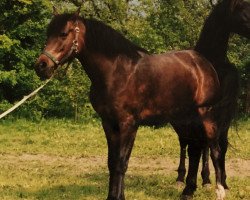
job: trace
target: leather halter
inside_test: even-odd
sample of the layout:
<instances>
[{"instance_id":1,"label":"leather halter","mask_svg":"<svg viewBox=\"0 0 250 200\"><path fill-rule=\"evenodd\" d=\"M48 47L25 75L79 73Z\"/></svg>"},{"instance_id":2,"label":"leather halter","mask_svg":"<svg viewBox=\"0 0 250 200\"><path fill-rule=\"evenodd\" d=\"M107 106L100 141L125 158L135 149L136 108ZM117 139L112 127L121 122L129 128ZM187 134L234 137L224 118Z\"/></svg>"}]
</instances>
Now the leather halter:
<instances>
[{"instance_id":1,"label":"leather halter","mask_svg":"<svg viewBox=\"0 0 250 200\"><path fill-rule=\"evenodd\" d=\"M75 24L76 25L74 30L75 32L75 38L72 43L72 46L70 50L60 61L54 56L50 53L44 50L44 51L41 53L45 55L53 61L57 66L61 64L69 58L72 54L74 51L77 54L79 52L78 47L78 39L80 30L78 26L78 21L76 21Z\"/></svg>"}]
</instances>

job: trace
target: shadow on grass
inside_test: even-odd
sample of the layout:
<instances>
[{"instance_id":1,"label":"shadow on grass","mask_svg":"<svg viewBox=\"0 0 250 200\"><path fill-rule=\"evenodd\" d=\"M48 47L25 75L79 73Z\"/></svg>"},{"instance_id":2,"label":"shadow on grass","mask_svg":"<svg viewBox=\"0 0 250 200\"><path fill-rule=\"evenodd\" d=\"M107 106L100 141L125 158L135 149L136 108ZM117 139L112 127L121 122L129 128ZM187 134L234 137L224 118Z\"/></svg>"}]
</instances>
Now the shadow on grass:
<instances>
[{"instance_id":1,"label":"shadow on grass","mask_svg":"<svg viewBox=\"0 0 250 200\"><path fill-rule=\"evenodd\" d=\"M81 177L86 184L59 185L55 186L42 188L37 191L25 193L22 194L23 198L29 198L49 200L70 199L74 200L83 199L91 200L106 199L107 194L108 190L108 175L105 173L90 173L92 174L85 175ZM174 200L179 198L181 191L176 188L175 183L174 177L158 175L127 175L126 178L126 186L125 191L126 199L152 199L163 200L169 199Z\"/></svg>"},{"instance_id":2,"label":"shadow on grass","mask_svg":"<svg viewBox=\"0 0 250 200\"><path fill-rule=\"evenodd\" d=\"M163 200L169 199L174 200L180 199L181 190L177 188L175 180L175 176L154 174L152 175L133 175L127 176L126 181L126 191L130 193L134 193L135 195L134 197L139 197L136 199L143 199L141 197L135 194L144 194L145 198Z\"/></svg>"},{"instance_id":3,"label":"shadow on grass","mask_svg":"<svg viewBox=\"0 0 250 200\"><path fill-rule=\"evenodd\" d=\"M27 197L31 197L35 199L48 200L61 200L65 199L70 200L79 200L77 199L90 200L105 199L106 193L106 188L107 188L106 184L108 176L104 173L100 172L98 173L93 173L82 175L77 178L81 179L76 181L80 183L73 183L69 185L65 184L56 185L49 187L44 187L37 191L32 192L27 194Z\"/></svg>"},{"instance_id":4,"label":"shadow on grass","mask_svg":"<svg viewBox=\"0 0 250 200\"><path fill-rule=\"evenodd\" d=\"M39 191L35 192L32 196L36 199L60 200L65 199L69 200L86 199L104 199L105 193L103 192L105 192L104 188L98 187L100 186L88 185L79 185L73 184L75 185L62 185L56 186L49 188L44 188Z\"/></svg>"}]
</instances>

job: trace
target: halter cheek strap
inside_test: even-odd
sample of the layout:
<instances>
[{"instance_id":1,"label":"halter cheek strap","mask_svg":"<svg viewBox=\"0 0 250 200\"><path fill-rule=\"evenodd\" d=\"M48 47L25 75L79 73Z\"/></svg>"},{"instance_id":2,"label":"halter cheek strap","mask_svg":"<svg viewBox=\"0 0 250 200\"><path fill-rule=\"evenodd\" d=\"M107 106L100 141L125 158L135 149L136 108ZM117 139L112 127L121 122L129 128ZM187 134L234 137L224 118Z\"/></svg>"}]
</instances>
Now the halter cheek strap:
<instances>
[{"instance_id":1,"label":"halter cheek strap","mask_svg":"<svg viewBox=\"0 0 250 200\"><path fill-rule=\"evenodd\" d=\"M80 30L78 26L78 22L76 22L76 26L74 30L75 32L75 38L72 43L72 46L70 50L61 60L60 62L55 56L54 56L50 53L44 50L44 51L41 53L45 55L53 61L56 65L60 65L61 64L69 58L72 54L74 51L77 54L79 52L78 47L78 39Z\"/></svg>"}]
</instances>

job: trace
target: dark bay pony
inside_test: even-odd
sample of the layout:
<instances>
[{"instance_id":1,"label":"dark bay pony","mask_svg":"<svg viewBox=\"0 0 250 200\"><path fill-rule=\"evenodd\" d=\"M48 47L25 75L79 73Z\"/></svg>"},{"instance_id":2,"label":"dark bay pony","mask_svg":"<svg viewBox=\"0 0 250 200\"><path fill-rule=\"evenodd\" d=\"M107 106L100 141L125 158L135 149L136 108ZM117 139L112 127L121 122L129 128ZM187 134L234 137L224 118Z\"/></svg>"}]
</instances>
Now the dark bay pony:
<instances>
[{"instance_id":1,"label":"dark bay pony","mask_svg":"<svg viewBox=\"0 0 250 200\"><path fill-rule=\"evenodd\" d=\"M201 54L212 63L218 75L221 87L221 94L223 99L223 103L221 102L219 106L215 107L217 111L220 135L220 145L222 156L222 183L225 188L228 189L226 182L225 163L225 156L228 144L227 137L229 127L237 105L238 83L238 79L237 68L228 61L227 54L228 44L230 33L236 33L245 37L250 38L249 27L250 10L249 5L250 1L234 0L223 0L225 1L211 2L214 7L212 11L206 20L200 36L195 48L195 50ZM181 147L180 162L178 170L178 176L177 181L183 182L184 180L186 170L185 166L186 148L190 139L184 137L184 132L188 132L191 128L187 126L175 128L179 136L180 144ZM203 185L210 183L208 161L209 150L207 146L203 151L203 166L202 171Z\"/></svg>"},{"instance_id":2,"label":"dark bay pony","mask_svg":"<svg viewBox=\"0 0 250 200\"><path fill-rule=\"evenodd\" d=\"M36 72L43 79L50 78L58 67L66 62L76 58L81 62L84 69L91 81L90 98L92 105L102 120L102 125L106 135L108 147L109 189L108 200L124 200L124 178L137 130L140 125L158 125L170 122L175 128L186 127L191 130L187 132L179 132L192 139L188 144L189 167L186 185L182 194L183 199L191 197L196 188L197 172L202 149L209 143L216 173L218 199L223 199L225 194L221 179L221 174L220 139L219 125L215 108L222 100L220 79L211 63L199 53L193 50L179 51L157 55L149 55L141 48L133 44L113 29L99 21L84 18L79 16L79 12L72 14L56 14L49 25L47 32L47 43L45 49L36 62ZM239 27L249 32L249 24ZM232 21L232 26L239 26L236 22ZM249 15L243 22L249 21ZM241 13L236 13L238 18Z\"/></svg>"}]
</instances>

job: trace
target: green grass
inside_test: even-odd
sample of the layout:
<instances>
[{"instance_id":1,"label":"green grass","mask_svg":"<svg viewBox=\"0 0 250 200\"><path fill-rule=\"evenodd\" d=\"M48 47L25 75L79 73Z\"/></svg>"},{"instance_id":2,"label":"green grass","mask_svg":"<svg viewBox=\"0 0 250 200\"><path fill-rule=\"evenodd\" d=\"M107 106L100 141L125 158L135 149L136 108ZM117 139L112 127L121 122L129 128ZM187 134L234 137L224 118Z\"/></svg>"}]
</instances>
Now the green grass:
<instances>
[{"instance_id":1,"label":"green grass","mask_svg":"<svg viewBox=\"0 0 250 200\"><path fill-rule=\"evenodd\" d=\"M66 120L48 120L37 123L24 120L18 120L14 121L0 121L0 199L6 199L10 200L21 199L42 199L46 200L67 199L81 199L92 200L105 199L107 192L107 188L108 176L106 164L107 151L106 140L100 124L81 124ZM181 189L176 186L175 181L179 155L179 148L177 136L170 127L162 128L154 130L152 128L142 127L138 132L129 167L126 178L126 188L125 193L128 200L153 200L178 199L181 193ZM234 129L230 129L229 140L232 147L229 147L227 158L229 164L228 169L232 172L228 179L228 183L231 189L227 194L228 200L243 199L250 199L250 177L244 170L248 170L248 165L250 158L250 147L249 143L250 139L250 120L239 123L238 134ZM195 193L194 200L215 199L214 185L210 189L201 187L201 181L199 175L197 192ZM213 171L211 176L214 184L214 175Z\"/></svg>"}]
</instances>

